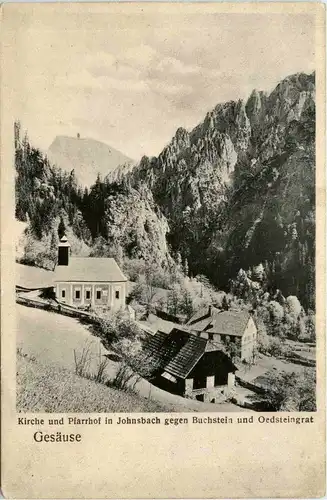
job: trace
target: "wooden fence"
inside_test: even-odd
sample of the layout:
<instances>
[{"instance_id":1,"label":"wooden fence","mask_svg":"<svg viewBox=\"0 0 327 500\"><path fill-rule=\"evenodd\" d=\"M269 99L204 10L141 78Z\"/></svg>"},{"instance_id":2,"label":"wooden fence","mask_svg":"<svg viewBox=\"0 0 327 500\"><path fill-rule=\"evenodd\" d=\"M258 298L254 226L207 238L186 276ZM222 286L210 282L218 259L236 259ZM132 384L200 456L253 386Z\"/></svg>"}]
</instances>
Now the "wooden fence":
<instances>
[{"instance_id":1,"label":"wooden fence","mask_svg":"<svg viewBox=\"0 0 327 500\"><path fill-rule=\"evenodd\" d=\"M22 305L29 307L37 308L42 309L47 311L51 311L68 316L80 319L92 324L95 324L99 322L99 320L96 315L89 313L85 311L79 310L72 307L55 302L46 302L16 295L16 302Z\"/></svg>"}]
</instances>

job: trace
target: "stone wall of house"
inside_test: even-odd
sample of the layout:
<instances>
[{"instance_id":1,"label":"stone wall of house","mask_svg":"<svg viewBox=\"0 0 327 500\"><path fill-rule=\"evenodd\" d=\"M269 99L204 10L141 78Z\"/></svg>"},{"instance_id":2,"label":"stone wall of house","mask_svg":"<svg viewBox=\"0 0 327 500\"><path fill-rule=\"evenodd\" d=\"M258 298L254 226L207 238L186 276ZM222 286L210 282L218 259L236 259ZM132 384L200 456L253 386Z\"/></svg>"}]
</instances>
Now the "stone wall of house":
<instances>
[{"instance_id":1,"label":"stone wall of house","mask_svg":"<svg viewBox=\"0 0 327 500\"><path fill-rule=\"evenodd\" d=\"M253 319L252 320L252 316L249 320L241 341L241 361L249 362L253 361L254 353L255 348L257 339L257 329Z\"/></svg>"},{"instance_id":2,"label":"stone wall of house","mask_svg":"<svg viewBox=\"0 0 327 500\"><path fill-rule=\"evenodd\" d=\"M206 379L206 387L198 389L194 389L194 379L185 379L185 397L195 399L199 399L199 396L204 402L208 402L219 403L225 401L230 394L233 390L235 382L235 375L232 373L228 373L228 383L223 386L214 386L214 376L208 376Z\"/></svg>"}]
</instances>

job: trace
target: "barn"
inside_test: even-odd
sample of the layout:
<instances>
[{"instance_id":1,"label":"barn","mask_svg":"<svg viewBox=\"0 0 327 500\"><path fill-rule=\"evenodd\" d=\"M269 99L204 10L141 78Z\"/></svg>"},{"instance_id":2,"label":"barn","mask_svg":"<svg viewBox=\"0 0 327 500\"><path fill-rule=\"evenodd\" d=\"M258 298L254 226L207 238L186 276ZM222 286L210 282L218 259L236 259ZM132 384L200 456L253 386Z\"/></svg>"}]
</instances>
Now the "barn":
<instances>
[{"instance_id":1,"label":"barn","mask_svg":"<svg viewBox=\"0 0 327 500\"><path fill-rule=\"evenodd\" d=\"M194 398L200 401L217 402L222 399L222 394L227 394L234 385L236 367L228 356L222 351L216 348L213 343L208 340L194 335L185 329L174 328L169 334L158 331L154 336L148 335L144 343L144 351L153 367L152 382L163 389L175 394Z\"/></svg>"}]
</instances>

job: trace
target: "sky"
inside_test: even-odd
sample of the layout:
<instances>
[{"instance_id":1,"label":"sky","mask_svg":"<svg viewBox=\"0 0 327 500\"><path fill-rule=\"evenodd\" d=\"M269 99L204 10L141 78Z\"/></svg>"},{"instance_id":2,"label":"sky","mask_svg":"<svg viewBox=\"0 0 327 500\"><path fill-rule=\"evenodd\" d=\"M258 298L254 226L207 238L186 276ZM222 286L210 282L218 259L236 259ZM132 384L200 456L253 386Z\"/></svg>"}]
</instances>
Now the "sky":
<instances>
[{"instance_id":1,"label":"sky","mask_svg":"<svg viewBox=\"0 0 327 500\"><path fill-rule=\"evenodd\" d=\"M160 16L145 7L135 13L82 11L63 14L63 10L47 15L26 15L16 40L18 96L16 114L34 145L46 151L57 135L90 137L107 143L135 160L139 160L142 155L157 155L169 141L179 126L191 130L217 103L248 97L253 89L271 91L282 78L297 72L310 72L314 71L314 17L303 14L237 14L205 13L205 9L193 13L180 7L172 14L161 12Z\"/></svg>"}]
</instances>

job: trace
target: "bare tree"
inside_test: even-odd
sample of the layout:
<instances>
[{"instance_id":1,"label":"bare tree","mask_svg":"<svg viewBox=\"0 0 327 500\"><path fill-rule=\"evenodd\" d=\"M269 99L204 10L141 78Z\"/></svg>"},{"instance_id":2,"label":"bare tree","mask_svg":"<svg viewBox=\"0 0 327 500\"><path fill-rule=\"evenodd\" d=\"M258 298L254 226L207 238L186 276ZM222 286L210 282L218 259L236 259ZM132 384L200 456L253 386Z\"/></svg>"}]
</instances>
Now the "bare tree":
<instances>
[{"instance_id":1,"label":"bare tree","mask_svg":"<svg viewBox=\"0 0 327 500\"><path fill-rule=\"evenodd\" d=\"M112 346L114 350L120 354L122 358L122 361L112 382L112 385L123 390L129 389L134 390L138 382L143 378L147 378L153 374L156 368L156 364L146 353L143 348L142 343L139 339L126 339L126 338L118 341Z\"/></svg>"}]
</instances>

